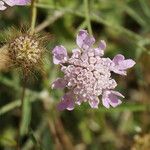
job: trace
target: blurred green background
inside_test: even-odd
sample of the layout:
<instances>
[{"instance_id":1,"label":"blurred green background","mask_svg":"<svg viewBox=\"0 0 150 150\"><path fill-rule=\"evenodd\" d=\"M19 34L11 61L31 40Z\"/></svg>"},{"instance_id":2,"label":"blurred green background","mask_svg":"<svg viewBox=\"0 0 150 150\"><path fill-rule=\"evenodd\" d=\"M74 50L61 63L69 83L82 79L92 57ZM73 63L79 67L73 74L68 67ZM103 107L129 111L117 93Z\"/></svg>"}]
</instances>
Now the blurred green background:
<instances>
[{"instance_id":1,"label":"blurred green background","mask_svg":"<svg viewBox=\"0 0 150 150\"><path fill-rule=\"evenodd\" d=\"M91 22L93 33L97 41L104 39L107 43L107 48L105 56L112 58L115 54L120 53L126 56L126 58L131 58L136 61L136 66L128 71L128 76L122 77L116 75L114 76L118 83L117 89L126 96L122 104L116 108L106 109L100 104L98 109L91 109L89 105L85 104L78 106L72 111L66 111L60 112L56 109L56 105L59 101L64 92L61 90L52 90L49 85L58 77L63 75L59 70L59 66L53 65L51 52L55 45L64 45L69 52L76 47L75 38L79 29L87 29L88 26L85 11L85 0L41 0L36 4L37 10L36 31L51 34L51 39L48 39L47 52L45 57L43 66L45 74L39 72L35 74L35 80L31 79L27 86L23 108L23 113L22 117L20 108L21 104L22 84L22 74L15 70L11 70L7 72L0 72L0 150L13 150L17 149L18 130L20 124L21 134L21 150L110 150L150 150L150 61L150 0L88 0L89 10L89 15ZM0 46L5 45L3 32L12 26L20 30L22 26L30 26L31 6L21 7L16 6L0 12Z\"/></svg>"}]
</instances>

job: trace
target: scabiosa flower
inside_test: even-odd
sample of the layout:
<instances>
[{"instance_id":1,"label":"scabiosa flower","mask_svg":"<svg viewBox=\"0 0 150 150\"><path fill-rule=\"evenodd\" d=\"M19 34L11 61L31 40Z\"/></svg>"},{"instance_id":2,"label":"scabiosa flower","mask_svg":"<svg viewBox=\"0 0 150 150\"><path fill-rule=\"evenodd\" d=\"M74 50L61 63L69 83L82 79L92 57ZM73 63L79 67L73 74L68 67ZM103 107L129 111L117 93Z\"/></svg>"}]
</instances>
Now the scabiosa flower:
<instances>
[{"instance_id":1,"label":"scabiosa flower","mask_svg":"<svg viewBox=\"0 0 150 150\"><path fill-rule=\"evenodd\" d=\"M32 0L0 0L0 10L5 10L7 7L7 5L12 7L13 6L18 5L22 6L20 5L26 5Z\"/></svg>"},{"instance_id":2,"label":"scabiosa flower","mask_svg":"<svg viewBox=\"0 0 150 150\"><path fill-rule=\"evenodd\" d=\"M52 50L53 56L53 60L54 64L61 64L61 70L64 74L64 77L56 79L52 84L52 88L62 88L60 89L67 88L68 92L62 97L61 101L58 105L58 109L61 110L67 109L68 110L73 110L75 105L75 104L79 105L83 102L88 102L92 108L98 108L99 102L102 98L102 104L107 108L111 107L109 106L115 107L122 103L121 102L120 97L125 98L122 94L114 90L117 85L116 81L111 77L111 72L113 72L122 75L126 75L126 70L134 66L135 62L131 59L125 59L123 55L119 54L112 59L103 57L104 51L106 48L106 44L104 40L101 40L97 48L92 48L95 41L94 37L89 35L86 30L80 30L77 36L76 41L78 48L72 50L72 54L71 57L68 56L67 51L64 46L57 46Z\"/></svg>"}]
</instances>

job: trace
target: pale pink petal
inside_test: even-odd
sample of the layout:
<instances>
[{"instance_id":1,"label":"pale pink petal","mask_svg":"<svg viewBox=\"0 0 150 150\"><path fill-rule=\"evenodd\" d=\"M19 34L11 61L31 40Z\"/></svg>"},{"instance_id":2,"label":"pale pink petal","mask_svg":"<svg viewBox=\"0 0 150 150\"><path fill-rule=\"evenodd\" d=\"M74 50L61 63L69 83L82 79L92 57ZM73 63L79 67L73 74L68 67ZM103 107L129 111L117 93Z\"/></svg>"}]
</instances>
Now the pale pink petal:
<instances>
[{"instance_id":1,"label":"pale pink petal","mask_svg":"<svg viewBox=\"0 0 150 150\"><path fill-rule=\"evenodd\" d=\"M62 101L57 105L57 109L60 111L62 111L66 109L68 104L67 103L66 101Z\"/></svg>"},{"instance_id":2,"label":"pale pink petal","mask_svg":"<svg viewBox=\"0 0 150 150\"><path fill-rule=\"evenodd\" d=\"M86 50L90 48L95 42L95 41L94 37L89 35L86 30L80 30L77 36L76 41L77 45L81 48Z\"/></svg>"},{"instance_id":3,"label":"pale pink petal","mask_svg":"<svg viewBox=\"0 0 150 150\"><path fill-rule=\"evenodd\" d=\"M118 63L124 60L125 58L123 55L119 54L118 54L113 58L113 61L115 64L116 65L120 64Z\"/></svg>"},{"instance_id":4,"label":"pale pink petal","mask_svg":"<svg viewBox=\"0 0 150 150\"><path fill-rule=\"evenodd\" d=\"M65 109L70 110L70 111L74 109L74 103L75 105L74 100L74 95L73 94L69 92L70 93L66 93L62 98L61 102L59 103L57 107L59 111L60 110L61 111Z\"/></svg>"},{"instance_id":5,"label":"pale pink petal","mask_svg":"<svg viewBox=\"0 0 150 150\"><path fill-rule=\"evenodd\" d=\"M123 102L119 99L118 99L114 102L111 101L109 102L112 107L116 107L122 103Z\"/></svg>"},{"instance_id":6,"label":"pale pink petal","mask_svg":"<svg viewBox=\"0 0 150 150\"><path fill-rule=\"evenodd\" d=\"M135 61L134 61L131 59L125 59L125 57L123 55L119 54L117 55L113 58L110 70L118 74L122 75L126 75L126 73L127 75L126 70L134 66L135 65Z\"/></svg>"},{"instance_id":7,"label":"pale pink petal","mask_svg":"<svg viewBox=\"0 0 150 150\"><path fill-rule=\"evenodd\" d=\"M109 90L105 90L107 91L104 91L102 98L102 102L105 107L108 108L109 108L111 104L112 107L115 107L121 104L123 102L117 97L120 97L124 98L124 96L120 93L117 91Z\"/></svg>"},{"instance_id":8,"label":"pale pink petal","mask_svg":"<svg viewBox=\"0 0 150 150\"><path fill-rule=\"evenodd\" d=\"M61 89L65 88L65 87L67 83L67 81L62 78L59 78L55 80L52 84L52 88L54 89L55 87L55 89L60 88Z\"/></svg>"},{"instance_id":9,"label":"pale pink petal","mask_svg":"<svg viewBox=\"0 0 150 150\"><path fill-rule=\"evenodd\" d=\"M92 108L98 108L99 100L99 98L98 97L94 97L96 98L91 98L93 99L89 100L89 104L91 107Z\"/></svg>"},{"instance_id":10,"label":"pale pink petal","mask_svg":"<svg viewBox=\"0 0 150 150\"><path fill-rule=\"evenodd\" d=\"M15 3L17 2L14 0L5 0L5 3L10 6L12 6L17 5Z\"/></svg>"},{"instance_id":11,"label":"pale pink petal","mask_svg":"<svg viewBox=\"0 0 150 150\"><path fill-rule=\"evenodd\" d=\"M116 91L111 91L111 92L108 97L109 98L109 102L112 107L115 107L122 103L122 101L117 97L120 96L118 97L123 97L124 99L124 96L120 93Z\"/></svg>"},{"instance_id":12,"label":"pale pink petal","mask_svg":"<svg viewBox=\"0 0 150 150\"><path fill-rule=\"evenodd\" d=\"M102 102L103 106L107 107L105 108L110 108L109 100L106 98L102 98Z\"/></svg>"},{"instance_id":13,"label":"pale pink petal","mask_svg":"<svg viewBox=\"0 0 150 150\"><path fill-rule=\"evenodd\" d=\"M31 1L29 0L5 0L5 3L10 6L19 5L26 5Z\"/></svg>"},{"instance_id":14,"label":"pale pink petal","mask_svg":"<svg viewBox=\"0 0 150 150\"><path fill-rule=\"evenodd\" d=\"M112 93L120 97L124 98L124 97L120 92L111 90L111 94Z\"/></svg>"},{"instance_id":15,"label":"pale pink petal","mask_svg":"<svg viewBox=\"0 0 150 150\"><path fill-rule=\"evenodd\" d=\"M72 52L72 58L79 58L81 56L81 52L80 49L73 49Z\"/></svg>"},{"instance_id":16,"label":"pale pink petal","mask_svg":"<svg viewBox=\"0 0 150 150\"><path fill-rule=\"evenodd\" d=\"M112 71L117 74L124 75L124 76L127 75L127 72L123 70L120 70L120 67L118 70L118 67L113 67L115 68L111 68Z\"/></svg>"},{"instance_id":17,"label":"pale pink petal","mask_svg":"<svg viewBox=\"0 0 150 150\"><path fill-rule=\"evenodd\" d=\"M4 2L0 1L0 10L5 10L7 7L4 6Z\"/></svg>"},{"instance_id":18,"label":"pale pink petal","mask_svg":"<svg viewBox=\"0 0 150 150\"><path fill-rule=\"evenodd\" d=\"M99 44L99 48L102 50L105 50L106 48L106 42L103 40L101 40Z\"/></svg>"},{"instance_id":19,"label":"pale pink petal","mask_svg":"<svg viewBox=\"0 0 150 150\"><path fill-rule=\"evenodd\" d=\"M82 102L84 102L85 98L79 95L77 95L76 98L75 102L77 105L81 105Z\"/></svg>"},{"instance_id":20,"label":"pale pink petal","mask_svg":"<svg viewBox=\"0 0 150 150\"><path fill-rule=\"evenodd\" d=\"M135 61L134 61L131 59L125 59L127 60L120 61L119 64L121 70L125 70L134 66L135 65Z\"/></svg>"},{"instance_id":21,"label":"pale pink petal","mask_svg":"<svg viewBox=\"0 0 150 150\"><path fill-rule=\"evenodd\" d=\"M0 10L4 10L8 7L3 6L0 6Z\"/></svg>"},{"instance_id":22,"label":"pale pink petal","mask_svg":"<svg viewBox=\"0 0 150 150\"><path fill-rule=\"evenodd\" d=\"M104 55L104 51L106 47L106 44L104 40L101 40L98 47L94 49L94 52L95 56L103 56Z\"/></svg>"},{"instance_id":23,"label":"pale pink petal","mask_svg":"<svg viewBox=\"0 0 150 150\"><path fill-rule=\"evenodd\" d=\"M54 64L66 63L64 62L66 62L68 58L67 51L65 48L66 47L61 46L57 46L53 49L52 54L53 52L53 60Z\"/></svg>"}]
</instances>

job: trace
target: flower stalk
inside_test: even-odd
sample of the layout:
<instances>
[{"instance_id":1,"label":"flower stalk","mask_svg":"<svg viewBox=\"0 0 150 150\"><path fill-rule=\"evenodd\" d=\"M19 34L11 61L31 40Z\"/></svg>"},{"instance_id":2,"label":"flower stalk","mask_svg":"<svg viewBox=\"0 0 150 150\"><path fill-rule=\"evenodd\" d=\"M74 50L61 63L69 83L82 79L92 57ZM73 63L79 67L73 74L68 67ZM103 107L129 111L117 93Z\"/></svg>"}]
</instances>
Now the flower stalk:
<instances>
[{"instance_id":1,"label":"flower stalk","mask_svg":"<svg viewBox=\"0 0 150 150\"><path fill-rule=\"evenodd\" d=\"M22 120L24 113L23 115L24 111L23 113L24 102L26 90L26 80L27 82L26 78L26 74L25 77L23 80L22 97L21 95L21 119L19 128L19 132L18 145L18 150L20 150L21 136L22 136L21 133L21 126ZM35 5L36 1L37 0L32 0L31 3L31 25L30 29L31 27L30 31L30 35L33 35L34 34L36 21L37 15L37 9ZM22 70L23 72L24 74L24 70ZM28 39L30 40L29 36Z\"/></svg>"},{"instance_id":2,"label":"flower stalk","mask_svg":"<svg viewBox=\"0 0 150 150\"><path fill-rule=\"evenodd\" d=\"M35 3L36 5L36 0L32 0L31 3L31 29L30 34L32 35L34 33L36 21L37 15L37 9Z\"/></svg>"},{"instance_id":3,"label":"flower stalk","mask_svg":"<svg viewBox=\"0 0 150 150\"><path fill-rule=\"evenodd\" d=\"M89 34L92 35L93 33L92 34L92 29L91 25L90 16L89 7L88 0L84 0L84 4L85 14L87 25Z\"/></svg>"}]
</instances>

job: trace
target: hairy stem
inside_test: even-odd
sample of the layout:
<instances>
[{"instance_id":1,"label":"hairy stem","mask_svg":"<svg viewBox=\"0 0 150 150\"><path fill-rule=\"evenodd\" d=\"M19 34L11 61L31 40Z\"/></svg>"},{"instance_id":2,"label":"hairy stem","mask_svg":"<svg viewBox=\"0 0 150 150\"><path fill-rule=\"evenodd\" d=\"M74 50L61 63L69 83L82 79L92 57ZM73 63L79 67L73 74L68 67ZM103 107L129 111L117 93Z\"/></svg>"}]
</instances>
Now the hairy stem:
<instances>
[{"instance_id":1,"label":"hairy stem","mask_svg":"<svg viewBox=\"0 0 150 150\"><path fill-rule=\"evenodd\" d=\"M23 113L23 107L25 95L26 89L26 77L23 82L22 92L21 97L21 103L20 107L21 113L19 126L18 135L18 139L17 150L21 150L21 126L22 118L24 114Z\"/></svg>"},{"instance_id":2,"label":"hairy stem","mask_svg":"<svg viewBox=\"0 0 150 150\"><path fill-rule=\"evenodd\" d=\"M21 132L21 125L24 114L23 113L23 108L25 96L26 86L26 75L23 82L23 86L21 100L21 116L19 128L18 135L18 140L17 149L20 150L21 150L21 137L22 139L21 135L22 137ZM31 3L31 25L30 29L31 27L30 32L31 35L34 34L35 30L35 27L37 15L37 9L35 5L36 1L37 0L32 0ZM23 73L24 75L24 72Z\"/></svg>"},{"instance_id":3,"label":"hairy stem","mask_svg":"<svg viewBox=\"0 0 150 150\"><path fill-rule=\"evenodd\" d=\"M90 16L89 7L88 0L84 0L84 3L85 15L86 20L89 33L92 35L92 29L91 25Z\"/></svg>"}]
</instances>

